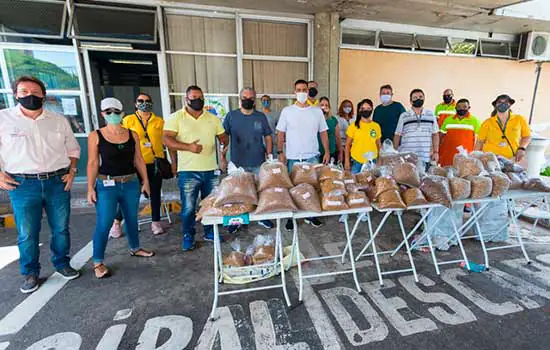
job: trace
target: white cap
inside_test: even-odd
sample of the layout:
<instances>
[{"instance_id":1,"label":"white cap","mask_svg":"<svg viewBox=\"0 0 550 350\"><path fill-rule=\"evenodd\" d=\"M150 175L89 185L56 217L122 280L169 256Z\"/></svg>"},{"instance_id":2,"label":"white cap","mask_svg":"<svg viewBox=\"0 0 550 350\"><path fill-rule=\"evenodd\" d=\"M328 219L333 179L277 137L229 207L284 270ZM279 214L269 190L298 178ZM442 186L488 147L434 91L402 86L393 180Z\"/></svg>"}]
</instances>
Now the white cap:
<instances>
[{"instance_id":1,"label":"white cap","mask_svg":"<svg viewBox=\"0 0 550 350\"><path fill-rule=\"evenodd\" d=\"M121 102L117 99L112 97L104 98L101 102L101 111L104 111L110 109L115 109L121 111L123 110L123 106Z\"/></svg>"}]
</instances>

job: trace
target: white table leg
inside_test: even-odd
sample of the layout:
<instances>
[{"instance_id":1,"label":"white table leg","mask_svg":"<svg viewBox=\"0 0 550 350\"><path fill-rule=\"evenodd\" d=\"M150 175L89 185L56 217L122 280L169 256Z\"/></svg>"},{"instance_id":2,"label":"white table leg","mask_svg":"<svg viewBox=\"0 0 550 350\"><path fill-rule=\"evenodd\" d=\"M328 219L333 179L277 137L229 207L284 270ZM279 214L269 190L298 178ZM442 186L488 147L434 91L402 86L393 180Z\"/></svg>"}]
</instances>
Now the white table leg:
<instances>
[{"instance_id":1,"label":"white table leg","mask_svg":"<svg viewBox=\"0 0 550 350\"><path fill-rule=\"evenodd\" d=\"M299 302L301 302L303 298L303 280L300 251L298 227L297 220L293 218L292 220L293 222L293 241L296 247L298 273L299 275Z\"/></svg>"},{"instance_id":2,"label":"white table leg","mask_svg":"<svg viewBox=\"0 0 550 350\"><path fill-rule=\"evenodd\" d=\"M515 214L512 208L514 204L513 200L512 202L509 202L508 211L515 229L518 241L518 243L527 262L528 264L532 263L527 253L521 237L521 231L517 222Z\"/></svg>"},{"instance_id":3,"label":"white table leg","mask_svg":"<svg viewBox=\"0 0 550 350\"><path fill-rule=\"evenodd\" d=\"M402 212L398 212L398 220L402 234L405 244L407 252L410 262L414 277L416 282L419 282L415 266L410 247L408 242L406 233L402 219Z\"/></svg>"},{"instance_id":4,"label":"white table leg","mask_svg":"<svg viewBox=\"0 0 550 350\"><path fill-rule=\"evenodd\" d=\"M374 240L374 236L372 228L372 223L371 218L369 213L367 213L368 229L369 233L369 237L373 240L372 247L373 254L375 262L375 264L378 276L380 285L382 286L383 284L383 280L380 263L379 260L376 246L376 242Z\"/></svg>"},{"instance_id":5,"label":"white table leg","mask_svg":"<svg viewBox=\"0 0 550 350\"><path fill-rule=\"evenodd\" d=\"M478 217L476 213L475 203L471 208L472 210L472 218L474 218L474 224L477 230L478 235L479 237L483 252L485 261L485 265L487 269L489 268L489 264L488 251L487 251L482 231L479 224Z\"/></svg>"},{"instance_id":6,"label":"white table leg","mask_svg":"<svg viewBox=\"0 0 550 350\"><path fill-rule=\"evenodd\" d=\"M284 256L282 240L281 225L280 226L281 219L277 218L276 221L276 239L278 246L278 253L279 263L281 271L281 277L283 292L288 307L291 305L287 290L286 281L284 261ZM291 262L292 265L292 259Z\"/></svg>"},{"instance_id":7,"label":"white table leg","mask_svg":"<svg viewBox=\"0 0 550 350\"><path fill-rule=\"evenodd\" d=\"M349 227L348 218L346 218L344 223L345 227L347 242L347 246L349 246L349 253L351 266L354 279L356 286L357 291L361 293L361 288L358 279L355 264L351 239L351 236L349 231ZM352 235L354 234L356 229L357 229L358 225L365 213L361 213L357 218L356 222L354 226ZM344 254L343 253L342 260L344 256Z\"/></svg>"},{"instance_id":8,"label":"white table leg","mask_svg":"<svg viewBox=\"0 0 550 350\"><path fill-rule=\"evenodd\" d=\"M213 224L214 240L214 299L212 309L210 316L210 320L213 321L215 320L215 312L217 308L219 294L219 285L218 287L219 279L219 263L218 261L219 257L218 253L219 247L219 235L218 224L214 225Z\"/></svg>"},{"instance_id":9,"label":"white table leg","mask_svg":"<svg viewBox=\"0 0 550 350\"><path fill-rule=\"evenodd\" d=\"M385 223L393 211L391 210L387 211L379 224L374 234L370 239L356 258L356 261L358 261L368 248L374 241L376 237L380 232Z\"/></svg>"}]
</instances>

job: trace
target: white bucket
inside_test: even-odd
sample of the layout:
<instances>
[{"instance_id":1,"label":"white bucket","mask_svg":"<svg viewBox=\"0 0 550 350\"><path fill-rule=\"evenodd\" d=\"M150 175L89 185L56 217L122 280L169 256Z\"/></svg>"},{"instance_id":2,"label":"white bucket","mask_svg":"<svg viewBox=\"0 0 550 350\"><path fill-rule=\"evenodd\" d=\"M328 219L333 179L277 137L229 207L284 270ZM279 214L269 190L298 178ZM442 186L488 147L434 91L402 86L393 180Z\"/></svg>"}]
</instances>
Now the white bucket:
<instances>
[{"instance_id":1,"label":"white bucket","mask_svg":"<svg viewBox=\"0 0 550 350\"><path fill-rule=\"evenodd\" d=\"M536 178L540 177L540 173L546 162L545 155L546 149L550 143L550 139L539 137L541 136L534 136L526 151L527 171L529 178Z\"/></svg>"}]
</instances>

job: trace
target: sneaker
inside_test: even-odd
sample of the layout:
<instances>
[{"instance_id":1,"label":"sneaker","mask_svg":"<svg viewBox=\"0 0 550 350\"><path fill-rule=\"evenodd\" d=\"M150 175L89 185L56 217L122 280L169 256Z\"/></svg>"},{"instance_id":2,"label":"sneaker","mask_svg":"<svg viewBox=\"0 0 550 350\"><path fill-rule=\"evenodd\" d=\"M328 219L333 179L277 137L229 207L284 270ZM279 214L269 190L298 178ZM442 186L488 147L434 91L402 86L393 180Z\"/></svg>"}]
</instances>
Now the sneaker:
<instances>
[{"instance_id":1,"label":"sneaker","mask_svg":"<svg viewBox=\"0 0 550 350\"><path fill-rule=\"evenodd\" d=\"M115 220L111 228L109 233L109 237L114 238L116 239L121 237L122 236L122 232L121 223Z\"/></svg>"},{"instance_id":2,"label":"sneaker","mask_svg":"<svg viewBox=\"0 0 550 350\"><path fill-rule=\"evenodd\" d=\"M287 221L285 225L285 229L288 231L293 231L294 229L294 225L292 220L290 219L288 220Z\"/></svg>"},{"instance_id":3,"label":"sneaker","mask_svg":"<svg viewBox=\"0 0 550 350\"><path fill-rule=\"evenodd\" d=\"M80 275L80 273L71 267L69 266L64 267L64 268L57 270L58 273L62 275L64 279L68 280L72 280L78 278Z\"/></svg>"},{"instance_id":4,"label":"sneaker","mask_svg":"<svg viewBox=\"0 0 550 350\"><path fill-rule=\"evenodd\" d=\"M162 227L160 222L152 222L151 224L151 228L153 235L160 235L165 233L165 232Z\"/></svg>"},{"instance_id":5,"label":"sneaker","mask_svg":"<svg viewBox=\"0 0 550 350\"><path fill-rule=\"evenodd\" d=\"M214 240L214 235L213 233L209 233L202 236L204 241L213 242ZM224 241L223 237L220 233L219 235L219 239L222 244Z\"/></svg>"},{"instance_id":6,"label":"sneaker","mask_svg":"<svg viewBox=\"0 0 550 350\"><path fill-rule=\"evenodd\" d=\"M34 275L29 275L24 277L26 278L20 288L20 291L25 294L27 294L31 293L35 291L39 288L38 277Z\"/></svg>"},{"instance_id":7,"label":"sneaker","mask_svg":"<svg viewBox=\"0 0 550 350\"><path fill-rule=\"evenodd\" d=\"M194 249L195 249L195 241L194 236L190 235L184 235L182 245L181 247L182 251L190 251Z\"/></svg>"},{"instance_id":8,"label":"sneaker","mask_svg":"<svg viewBox=\"0 0 550 350\"><path fill-rule=\"evenodd\" d=\"M303 221L307 224L309 224L316 228L322 227L323 225L323 224L319 219L315 218L307 218Z\"/></svg>"},{"instance_id":9,"label":"sneaker","mask_svg":"<svg viewBox=\"0 0 550 350\"><path fill-rule=\"evenodd\" d=\"M272 229L274 226L273 222L269 220L261 220L263 221L258 221L258 224L263 227L267 229Z\"/></svg>"},{"instance_id":10,"label":"sneaker","mask_svg":"<svg viewBox=\"0 0 550 350\"><path fill-rule=\"evenodd\" d=\"M464 209L464 213L468 213L468 214L472 213L472 211L471 206L465 206Z\"/></svg>"},{"instance_id":11,"label":"sneaker","mask_svg":"<svg viewBox=\"0 0 550 350\"><path fill-rule=\"evenodd\" d=\"M230 225L232 226L228 226L227 230L230 235L234 235L241 229L241 225ZM212 241L213 239L213 234L212 236Z\"/></svg>"}]
</instances>

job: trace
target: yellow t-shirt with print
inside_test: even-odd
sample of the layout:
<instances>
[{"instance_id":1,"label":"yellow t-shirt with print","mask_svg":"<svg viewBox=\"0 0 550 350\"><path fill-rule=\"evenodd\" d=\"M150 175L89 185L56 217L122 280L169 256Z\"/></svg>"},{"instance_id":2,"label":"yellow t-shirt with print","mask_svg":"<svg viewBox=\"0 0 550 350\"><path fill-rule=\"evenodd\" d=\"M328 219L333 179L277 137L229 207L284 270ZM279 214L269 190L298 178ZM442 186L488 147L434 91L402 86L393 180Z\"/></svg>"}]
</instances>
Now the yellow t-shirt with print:
<instances>
[{"instance_id":1,"label":"yellow t-shirt with print","mask_svg":"<svg viewBox=\"0 0 550 350\"><path fill-rule=\"evenodd\" d=\"M150 117L147 122L140 123L139 117L134 113L123 118L122 126L137 133L140 143L140 147L143 158L146 164L153 164L155 157L160 158L164 158L163 139L162 141L163 135L164 121L161 117L156 115L153 113ZM143 126L145 126L147 130L148 139L145 135L145 131Z\"/></svg>"},{"instance_id":2,"label":"yellow t-shirt with print","mask_svg":"<svg viewBox=\"0 0 550 350\"><path fill-rule=\"evenodd\" d=\"M355 123L351 123L345 134L353 140L351 148L351 157L358 162L362 163L366 163L367 161L364 156L365 153L370 152L374 153L374 159L378 158L378 151L377 142L381 137L381 128L379 124L373 121L369 122L360 122L360 128L356 127Z\"/></svg>"},{"instance_id":3,"label":"yellow t-shirt with print","mask_svg":"<svg viewBox=\"0 0 550 350\"><path fill-rule=\"evenodd\" d=\"M165 122L164 130L167 131L177 132L176 140L183 143L192 143L197 140L199 140L198 144L202 145L202 151L198 154L187 151L177 151L178 161L178 171L209 171L216 170L218 167L216 156L216 137L224 133L225 131L220 119L207 111L203 111L201 115L196 119L184 109L174 112Z\"/></svg>"},{"instance_id":4,"label":"yellow t-shirt with print","mask_svg":"<svg viewBox=\"0 0 550 350\"><path fill-rule=\"evenodd\" d=\"M498 116L493 116L483 122L479 131L478 138L479 141L484 141L483 152L492 152L496 154L509 159L513 158L519 147L521 138L527 137L531 136L531 130L526 120L523 116L515 114L510 114L505 131L506 138L503 138L503 133L499 123ZM509 145L506 139L507 138L510 143Z\"/></svg>"}]
</instances>

